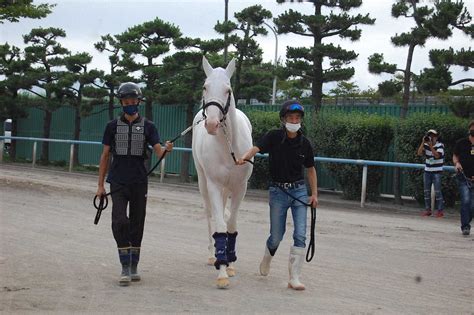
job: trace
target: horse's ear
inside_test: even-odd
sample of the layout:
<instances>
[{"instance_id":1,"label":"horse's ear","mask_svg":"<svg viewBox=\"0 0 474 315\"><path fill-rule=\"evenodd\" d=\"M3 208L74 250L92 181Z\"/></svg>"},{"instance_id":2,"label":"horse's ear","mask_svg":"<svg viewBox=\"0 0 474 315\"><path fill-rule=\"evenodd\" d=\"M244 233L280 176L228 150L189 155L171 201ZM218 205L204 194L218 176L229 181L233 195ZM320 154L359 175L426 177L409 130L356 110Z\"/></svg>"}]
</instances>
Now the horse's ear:
<instances>
[{"instance_id":1,"label":"horse's ear","mask_svg":"<svg viewBox=\"0 0 474 315\"><path fill-rule=\"evenodd\" d=\"M229 79L231 78L235 70L236 66L236 60L234 57L229 63L226 68L226 73Z\"/></svg>"},{"instance_id":2,"label":"horse's ear","mask_svg":"<svg viewBox=\"0 0 474 315\"><path fill-rule=\"evenodd\" d=\"M212 66L209 63L205 56L203 55L202 63L203 65L203 69L206 75L207 78L211 73L213 70Z\"/></svg>"}]
</instances>

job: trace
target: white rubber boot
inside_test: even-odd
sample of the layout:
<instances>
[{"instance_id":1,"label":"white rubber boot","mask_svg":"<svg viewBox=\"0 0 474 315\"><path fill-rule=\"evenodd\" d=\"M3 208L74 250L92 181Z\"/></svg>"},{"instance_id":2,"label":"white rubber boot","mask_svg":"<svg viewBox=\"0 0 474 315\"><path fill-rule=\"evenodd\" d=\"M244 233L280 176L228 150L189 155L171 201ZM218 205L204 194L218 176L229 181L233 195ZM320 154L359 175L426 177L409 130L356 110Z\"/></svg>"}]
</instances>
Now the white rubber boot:
<instances>
[{"instance_id":1,"label":"white rubber boot","mask_svg":"<svg viewBox=\"0 0 474 315\"><path fill-rule=\"evenodd\" d=\"M270 264L273 257L270 253L270 252L267 246L265 246L265 253L263 258L260 264L259 271L260 269L260 273L262 276L266 276L269 274L270 268Z\"/></svg>"},{"instance_id":2,"label":"white rubber boot","mask_svg":"<svg viewBox=\"0 0 474 315\"><path fill-rule=\"evenodd\" d=\"M304 261L305 249L306 248L292 246L290 250L289 263L289 273L290 279L288 284L288 288L291 288L295 290L305 290L305 286L301 283L299 279L301 274L301 269Z\"/></svg>"}]
</instances>

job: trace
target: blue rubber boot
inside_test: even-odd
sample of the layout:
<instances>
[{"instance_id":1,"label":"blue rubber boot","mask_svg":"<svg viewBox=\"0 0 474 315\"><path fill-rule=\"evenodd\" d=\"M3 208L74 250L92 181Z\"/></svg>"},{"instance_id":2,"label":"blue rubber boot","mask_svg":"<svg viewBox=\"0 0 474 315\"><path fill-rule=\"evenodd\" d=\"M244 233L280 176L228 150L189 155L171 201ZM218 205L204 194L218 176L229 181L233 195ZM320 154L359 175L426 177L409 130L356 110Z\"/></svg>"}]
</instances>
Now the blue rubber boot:
<instances>
[{"instance_id":1,"label":"blue rubber boot","mask_svg":"<svg viewBox=\"0 0 474 315\"><path fill-rule=\"evenodd\" d=\"M130 247L126 247L128 248L118 248L118 250L120 262L122 266L122 271L120 277L119 284L122 286L127 286L130 284L131 280L131 272L130 268L131 266L131 262Z\"/></svg>"},{"instance_id":2,"label":"blue rubber boot","mask_svg":"<svg viewBox=\"0 0 474 315\"><path fill-rule=\"evenodd\" d=\"M131 281L140 281L141 279L141 277L139 273L138 274L137 266L139 261L140 255L140 247L131 247L130 252L131 250Z\"/></svg>"}]
</instances>

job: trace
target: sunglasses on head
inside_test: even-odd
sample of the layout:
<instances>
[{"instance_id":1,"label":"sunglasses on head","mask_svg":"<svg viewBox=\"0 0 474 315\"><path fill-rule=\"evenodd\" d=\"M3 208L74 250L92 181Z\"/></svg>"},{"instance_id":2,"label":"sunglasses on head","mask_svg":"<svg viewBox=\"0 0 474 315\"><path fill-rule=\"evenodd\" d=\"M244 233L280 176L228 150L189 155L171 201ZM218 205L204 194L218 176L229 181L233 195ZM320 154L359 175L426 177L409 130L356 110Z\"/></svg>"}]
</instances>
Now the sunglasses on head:
<instances>
[{"instance_id":1,"label":"sunglasses on head","mask_svg":"<svg viewBox=\"0 0 474 315\"><path fill-rule=\"evenodd\" d=\"M289 104L288 110L291 111L299 110L300 111L304 111L304 107L303 109L302 105L298 104L291 104L290 106Z\"/></svg>"}]
</instances>

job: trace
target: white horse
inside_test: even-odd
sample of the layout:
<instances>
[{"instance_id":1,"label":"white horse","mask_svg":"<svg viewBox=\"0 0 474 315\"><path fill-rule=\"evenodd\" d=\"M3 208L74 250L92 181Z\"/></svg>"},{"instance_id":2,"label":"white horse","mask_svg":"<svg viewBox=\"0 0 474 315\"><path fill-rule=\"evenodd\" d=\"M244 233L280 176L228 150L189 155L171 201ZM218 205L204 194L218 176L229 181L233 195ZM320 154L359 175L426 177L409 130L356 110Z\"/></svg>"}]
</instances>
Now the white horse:
<instances>
[{"instance_id":1,"label":"white horse","mask_svg":"<svg viewBox=\"0 0 474 315\"><path fill-rule=\"evenodd\" d=\"M235 102L230 83L230 79L235 69L235 58L230 62L226 69L220 68L213 69L205 57L203 57L203 68L207 78L203 87L203 108L195 115L193 126L192 152L198 176L199 188L202 195L207 216L209 235L209 264L213 264L219 271L217 282L218 288L226 288L229 284L228 276L235 276L234 262L236 259L235 248L237 233L237 212L247 190L247 183L253 168L250 162L243 166L235 165L233 154L237 157L242 156L252 145L251 132L252 128L249 120L242 112L235 107ZM230 200L229 212L225 214L225 209L229 196ZM214 227L210 219L214 218Z\"/></svg>"}]
</instances>

